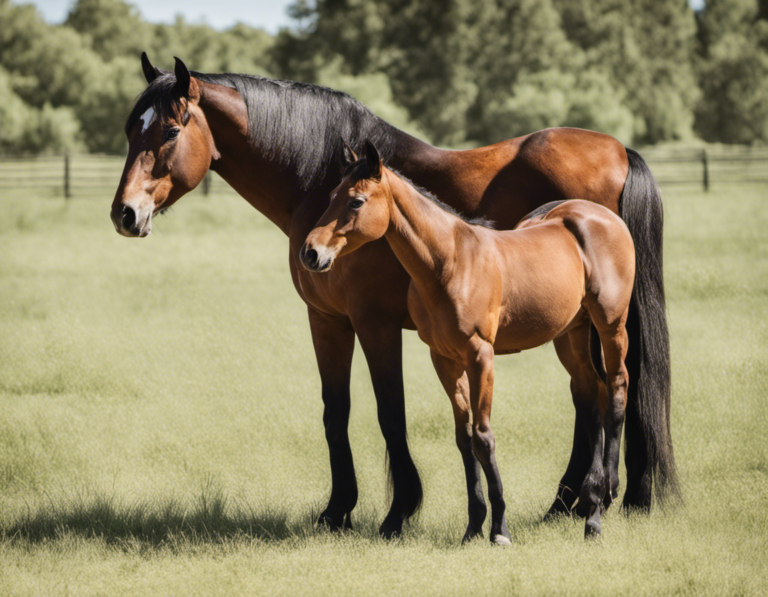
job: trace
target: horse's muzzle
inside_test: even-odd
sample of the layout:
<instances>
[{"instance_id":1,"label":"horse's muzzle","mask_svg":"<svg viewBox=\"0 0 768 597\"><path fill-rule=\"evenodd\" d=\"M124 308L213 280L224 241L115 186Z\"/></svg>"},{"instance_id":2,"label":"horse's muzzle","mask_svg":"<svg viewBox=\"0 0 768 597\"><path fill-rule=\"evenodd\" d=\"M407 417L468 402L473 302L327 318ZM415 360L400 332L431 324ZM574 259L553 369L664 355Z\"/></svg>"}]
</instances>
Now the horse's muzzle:
<instances>
[{"instance_id":1,"label":"horse's muzzle","mask_svg":"<svg viewBox=\"0 0 768 597\"><path fill-rule=\"evenodd\" d=\"M308 243L305 243L300 252L300 259L304 267L310 272L319 273L329 271L333 264L333 258L327 255L327 250L319 253L315 248L311 248Z\"/></svg>"},{"instance_id":2,"label":"horse's muzzle","mask_svg":"<svg viewBox=\"0 0 768 597\"><path fill-rule=\"evenodd\" d=\"M148 214L149 217L141 217L134 208L128 205L123 205L120 207L112 210L111 215L112 220L117 232L122 235L128 237L146 237L151 231L151 214Z\"/></svg>"}]
</instances>

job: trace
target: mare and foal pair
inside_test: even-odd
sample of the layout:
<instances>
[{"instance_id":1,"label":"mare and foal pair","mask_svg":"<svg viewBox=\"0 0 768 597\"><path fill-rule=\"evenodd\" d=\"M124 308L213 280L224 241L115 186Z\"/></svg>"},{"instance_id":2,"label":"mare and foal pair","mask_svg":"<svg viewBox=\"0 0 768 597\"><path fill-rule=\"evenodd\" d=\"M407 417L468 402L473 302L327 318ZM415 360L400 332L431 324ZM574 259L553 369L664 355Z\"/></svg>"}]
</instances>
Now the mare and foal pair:
<instances>
[{"instance_id":1,"label":"mare and foal pair","mask_svg":"<svg viewBox=\"0 0 768 597\"><path fill-rule=\"evenodd\" d=\"M490 542L510 544L501 480L495 457L495 443L490 421L494 376L493 355L515 353L553 341L560 360L570 375L572 393L595 413L588 427L592 460L580 492L577 511L586 518L585 536L599 535L601 511L617 497L619 453L629 382L625 361L629 343L625 327L635 278L635 248L624 220L607 208L586 200L553 201L530 213L514 230L494 230L486 220L467 220L393 171L385 167L374 144L366 140L365 154L360 160L345 143L346 168L341 184L332 192L329 206L305 241L300 254L304 267L311 272L328 272L336 259L384 236L409 275L408 310L421 339L430 347L433 364L453 407L457 445L463 458L469 499L469 520L464 541L480 535L487 511L480 478L480 468L486 476L491 512ZM590 338L593 325L599 338Z\"/></svg>"},{"instance_id":2,"label":"mare and foal pair","mask_svg":"<svg viewBox=\"0 0 768 597\"><path fill-rule=\"evenodd\" d=\"M661 192L643 158L610 136L580 129L554 128L470 150L441 150L396 129L343 93L303 83L227 73L207 74L191 71L177 58L173 72L158 69L142 54L142 67L148 86L138 98L125 124L129 151L109 214L118 234L138 239L151 233L152 219L199 185L211 169L285 234L289 241L288 264L295 289L305 303L322 387L323 423L330 456L331 492L318 522L333 528L349 527L359 493L349 435L351 359L358 339L371 375L380 428L386 444L392 489L391 506L379 530L384 537L396 536L421 503L422 486L408 446L402 368L402 328L415 328L431 347L437 371L455 407L458 443L465 465L469 496L469 538L479 533L486 511L479 475L485 468L493 511L492 540L506 542L501 488L489 424L493 354L527 349L551 340L570 375L575 421L571 455L549 513L569 512L578 498L578 512L588 517L587 532L597 532L600 510L616 497L618 443L624 421L626 478L623 506L648 511L652 501L680 495L670 431L671 372L663 277L663 214ZM341 137L361 152L370 138L386 164L430 190L460 213L488 216L503 233L456 219L384 167L371 146L327 201L340 179L337 166L344 156ZM621 217L633 239L637 265L632 289L633 246L620 220L598 205ZM351 252L328 274L311 273L330 266L332 257ZM563 201L578 196L596 204ZM361 243L386 233L387 241Z\"/></svg>"}]
</instances>

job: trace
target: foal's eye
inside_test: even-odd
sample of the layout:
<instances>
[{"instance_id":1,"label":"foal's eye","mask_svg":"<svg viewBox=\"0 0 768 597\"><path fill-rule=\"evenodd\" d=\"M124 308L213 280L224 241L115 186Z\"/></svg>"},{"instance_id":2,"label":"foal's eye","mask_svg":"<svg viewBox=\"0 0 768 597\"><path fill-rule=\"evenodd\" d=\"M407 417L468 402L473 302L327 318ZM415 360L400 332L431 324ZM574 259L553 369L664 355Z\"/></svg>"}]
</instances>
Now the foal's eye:
<instances>
[{"instance_id":1,"label":"foal's eye","mask_svg":"<svg viewBox=\"0 0 768 597\"><path fill-rule=\"evenodd\" d=\"M178 135L180 131L179 128L170 128L165 131L165 141L169 141L175 139Z\"/></svg>"},{"instance_id":2,"label":"foal's eye","mask_svg":"<svg viewBox=\"0 0 768 597\"><path fill-rule=\"evenodd\" d=\"M360 199L352 199L349 204L349 207L354 210L356 210L360 208L364 203L364 201Z\"/></svg>"}]
</instances>

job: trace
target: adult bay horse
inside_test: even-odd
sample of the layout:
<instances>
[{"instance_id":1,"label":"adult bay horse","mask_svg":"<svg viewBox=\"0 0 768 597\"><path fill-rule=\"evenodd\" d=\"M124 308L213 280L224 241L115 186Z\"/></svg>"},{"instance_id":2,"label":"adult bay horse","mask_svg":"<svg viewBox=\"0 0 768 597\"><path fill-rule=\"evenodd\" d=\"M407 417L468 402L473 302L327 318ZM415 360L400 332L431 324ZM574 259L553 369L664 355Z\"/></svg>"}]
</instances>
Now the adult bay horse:
<instances>
[{"instance_id":1,"label":"adult bay horse","mask_svg":"<svg viewBox=\"0 0 768 597\"><path fill-rule=\"evenodd\" d=\"M606 207L580 199L545 204L512 230L494 231L485 220L467 220L385 167L375 146L367 140L364 157L359 161L350 148L350 162L340 185L332 192L330 205L307 238L300 254L303 265L311 272L329 272L338 259L377 239L385 238L411 277L407 306L420 338L430 347L433 364L452 404L457 445L465 465L469 519L464 542L481 534L487 511L478 469L482 467L486 477L492 512L490 539L495 544L510 545L501 478L496 461L494 435L490 423L494 377L494 354L516 353L553 341L559 358L570 375L572 392L592 413L588 431L593 459L579 492L578 511L586 517L585 536L600 535L601 511L617 497L620 442L625 413L628 374L624 363L629 342L625 328L635 275L635 247L625 223ZM597 344L597 370L591 353L591 341ZM591 325L598 332L591 339Z\"/></svg>"},{"instance_id":2,"label":"adult bay horse","mask_svg":"<svg viewBox=\"0 0 768 597\"><path fill-rule=\"evenodd\" d=\"M371 373L381 430L387 446L393 489L392 505L379 530L387 537L400 533L403 521L418 509L423 490L407 444L402 369L402 327L412 328L406 302L409 277L384 240L368 244L327 275L312 274L300 266L299 253L306 237L329 204L329 194L338 182L343 160L342 136L357 150L370 138L380 150L384 161L466 214L487 216L501 229L512 229L522 217L543 203L574 197L588 198L620 214L630 229L637 249L638 273L628 324L631 341L628 357L629 382L625 460L629 476L623 504L630 507L650 508L653 489L659 498L675 492L677 486L669 425L670 369L662 268L662 208L660 191L642 158L610 136L577 129L550 129L475 150L451 151L436 148L388 125L346 94L307 84L244 75L191 73L178 58L173 73L156 69L143 54L141 63L148 85L131 110L125 128L129 143L127 159L110 212L118 233L131 237L147 236L154 216L197 186L211 168L289 237L289 265L295 287L308 307L309 321L321 379L325 432L330 454L332 493L319 521L334 528L350 524L350 514L357 501L357 486L347 430L350 406L349 380L355 334L359 339ZM571 510L591 461L588 432L590 413L575 401L576 419L572 454L549 513Z\"/></svg>"}]
</instances>

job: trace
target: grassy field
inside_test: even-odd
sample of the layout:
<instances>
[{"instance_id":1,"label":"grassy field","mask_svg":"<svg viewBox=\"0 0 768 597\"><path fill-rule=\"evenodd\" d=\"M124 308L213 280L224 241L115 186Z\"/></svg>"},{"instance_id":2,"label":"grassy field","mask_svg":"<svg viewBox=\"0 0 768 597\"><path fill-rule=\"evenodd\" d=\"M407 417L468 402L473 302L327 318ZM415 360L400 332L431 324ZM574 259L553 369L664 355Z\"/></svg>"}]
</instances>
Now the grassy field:
<instances>
[{"instance_id":1,"label":"grassy field","mask_svg":"<svg viewBox=\"0 0 768 597\"><path fill-rule=\"evenodd\" d=\"M451 409L431 368L427 350L410 331L405 334L406 391L411 445L425 485L424 509L399 540L387 544L375 532L387 509L383 442L377 426L375 403L360 349L354 360L351 438L361 488L352 531L338 536L312 526L329 493L330 475L321 419L322 406L304 306L293 290L287 266L287 239L242 200L229 196L184 198L144 241L119 238L108 219L110 198L64 200L0 192L0 595L463 595L468 594L759 595L768 593L768 197L764 185L702 191L666 189L666 271L674 364L673 431L687 506L645 517L627 517L615 508L605 516L601 540L584 543L582 520L541 521L569 455L573 417L567 379L551 347L497 359L494 424L514 546L500 550L480 541L460 548L466 513L462 465L454 445Z\"/></svg>"}]
</instances>

